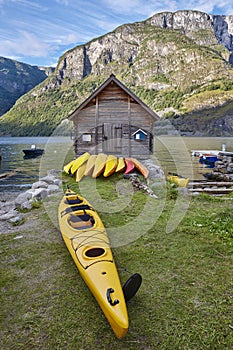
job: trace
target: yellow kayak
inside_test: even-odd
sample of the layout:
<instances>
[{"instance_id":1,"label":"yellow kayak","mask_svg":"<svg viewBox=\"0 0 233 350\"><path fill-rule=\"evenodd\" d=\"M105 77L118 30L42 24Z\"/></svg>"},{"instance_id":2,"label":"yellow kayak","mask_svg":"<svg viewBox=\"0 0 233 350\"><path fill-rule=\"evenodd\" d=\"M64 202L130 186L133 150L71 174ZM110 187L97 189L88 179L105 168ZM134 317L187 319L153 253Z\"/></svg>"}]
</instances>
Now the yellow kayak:
<instances>
[{"instance_id":1,"label":"yellow kayak","mask_svg":"<svg viewBox=\"0 0 233 350\"><path fill-rule=\"evenodd\" d=\"M120 172L124 170L125 168L125 162L123 157L119 157L118 159L118 163L116 168L115 171L116 172Z\"/></svg>"},{"instance_id":2,"label":"yellow kayak","mask_svg":"<svg viewBox=\"0 0 233 350\"><path fill-rule=\"evenodd\" d=\"M70 170L73 165L75 161L76 160L73 160L71 161L63 167L63 169L68 175L70 171Z\"/></svg>"},{"instance_id":3,"label":"yellow kayak","mask_svg":"<svg viewBox=\"0 0 233 350\"><path fill-rule=\"evenodd\" d=\"M74 174L81 165L87 161L90 156L89 152L86 152L84 153L76 159L71 168L71 173Z\"/></svg>"},{"instance_id":4,"label":"yellow kayak","mask_svg":"<svg viewBox=\"0 0 233 350\"><path fill-rule=\"evenodd\" d=\"M185 178L178 176L179 175L169 173L167 176L167 181L173 182L174 183L179 187L187 187L189 180L189 178Z\"/></svg>"},{"instance_id":5,"label":"yellow kayak","mask_svg":"<svg viewBox=\"0 0 233 350\"><path fill-rule=\"evenodd\" d=\"M86 167L86 163L88 162L83 163L77 170L76 173L76 182L77 182L81 181L84 175Z\"/></svg>"},{"instance_id":6,"label":"yellow kayak","mask_svg":"<svg viewBox=\"0 0 233 350\"><path fill-rule=\"evenodd\" d=\"M103 153L99 153L97 156L95 163L94 169L93 170L92 177L95 178L101 175L104 170L107 157L107 155Z\"/></svg>"},{"instance_id":7,"label":"yellow kayak","mask_svg":"<svg viewBox=\"0 0 233 350\"><path fill-rule=\"evenodd\" d=\"M116 267L113 258L109 242L106 231L100 218L97 213L84 198L70 190L67 190L59 205L58 212L58 216L59 224L62 236L67 247L82 277L97 301L102 310L109 322L117 338L124 337L128 329L128 317L125 299ZM88 310L86 310L85 317L88 317Z\"/></svg>"},{"instance_id":8,"label":"yellow kayak","mask_svg":"<svg viewBox=\"0 0 233 350\"><path fill-rule=\"evenodd\" d=\"M107 177L114 173L118 163L117 157L113 155L108 155L105 165L105 167L103 175L105 177Z\"/></svg>"},{"instance_id":9,"label":"yellow kayak","mask_svg":"<svg viewBox=\"0 0 233 350\"><path fill-rule=\"evenodd\" d=\"M95 164L95 160L96 162L97 155L94 154L90 156L87 162L86 167L84 174L86 176L91 175L93 171Z\"/></svg>"}]
</instances>

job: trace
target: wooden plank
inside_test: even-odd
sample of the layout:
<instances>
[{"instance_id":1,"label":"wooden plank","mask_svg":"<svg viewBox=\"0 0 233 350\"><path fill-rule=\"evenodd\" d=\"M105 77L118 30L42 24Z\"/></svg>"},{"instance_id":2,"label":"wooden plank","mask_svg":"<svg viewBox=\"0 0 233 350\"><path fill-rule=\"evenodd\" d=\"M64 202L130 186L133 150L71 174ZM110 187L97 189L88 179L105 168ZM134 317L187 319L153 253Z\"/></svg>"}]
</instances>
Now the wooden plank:
<instances>
[{"instance_id":1,"label":"wooden plank","mask_svg":"<svg viewBox=\"0 0 233 350\"><path fill-rule=\"evenodd\" d=\"M189 184L187 184L191 187L195 187L198 186L203 187L210 186L225 187L223 186L228 187L233 186L233 182L223 182L225 181L217 182L210 182L206 181L208 182L189 182Z\"/></svg>"},{"instance_id":2,"label":"wooden plank","mask_svg":"<svg viewBox=\"0 0 233 350\"><path fill-rule=\"evenodd\" d=\"M188 191L192 193L193 192L205 193L212 194L227 194L233 192L233 188L192 188L194 189L189 188Z\"/></svg>"}]
</instances>

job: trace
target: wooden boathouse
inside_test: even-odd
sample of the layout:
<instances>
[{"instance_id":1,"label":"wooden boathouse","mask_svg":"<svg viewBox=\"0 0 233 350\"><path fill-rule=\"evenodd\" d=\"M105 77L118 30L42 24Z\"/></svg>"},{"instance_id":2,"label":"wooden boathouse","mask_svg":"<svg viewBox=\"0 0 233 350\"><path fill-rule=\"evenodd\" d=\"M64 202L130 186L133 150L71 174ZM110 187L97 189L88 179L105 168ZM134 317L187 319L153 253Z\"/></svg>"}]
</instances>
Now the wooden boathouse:
<instances>
[{"instance_id":1,"label":"wooden boathouse","mask_svg":"<svg viewBox=\"0 0 233 350\"><path fill-rule=\"evenodd\" d=\"M118 156L144 158L153 153L153 133L154 123L160 117L154 112L134 94L112 74L102 85L98 88L69 116L69 120L73 121L74 127L74 151L76 155L82 154L83 152L98 153L103 152L107 154L114 154Z\"/></svg>"}]
</instances>

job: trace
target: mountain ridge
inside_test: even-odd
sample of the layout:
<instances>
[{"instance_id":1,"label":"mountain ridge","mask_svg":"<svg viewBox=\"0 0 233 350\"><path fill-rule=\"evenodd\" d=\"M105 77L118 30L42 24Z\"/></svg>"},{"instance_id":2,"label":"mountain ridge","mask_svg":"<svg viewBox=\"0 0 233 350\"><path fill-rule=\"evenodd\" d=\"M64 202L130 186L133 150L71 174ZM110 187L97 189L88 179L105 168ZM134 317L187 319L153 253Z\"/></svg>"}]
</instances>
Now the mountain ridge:
<instances>
[{"instance_id":1,"label":"mountain ridge","mask_svg":"<svg viewBox=\"0 0 233 350\"><path fill-rule=\"evenodd\" d=\"M31 90L34 87L47 78L48 76L55 69L48 67L44 67L34 66L21 62L4 57L0 57L0 116L7 112L9 110L19 97Z\"/></svg>"},{"instance_id":2,"label":"mountain ridge","mask_svg":"<svg viewBox=\"0 0 233 350\"><path fill-rule=\"evenodd\" d=\"M86 43L73 48L60 57L54 73L18 100L13 108L0 119L0 126L3 133L7 133L12 127L16 115L21 116L21 132L28 135L49 135L54 131L61 121L66 119L69 114L82 102L112 73L143 100L153 110L173 124L183 133L206 135L216 133L217 125L224 125L220 136L228 135L233 133L232 120L233 116L232 109L228 108L229 114L224 115L224 111L229 104L233 103L233 67L232 63L233 45L233 16L213 16L202 12L186 11L164 12L156 14L144 21L122 25L111 32L94 39ZM211 117L205 116L205 111ZM220 117L221 123L216 122ZM190 129L193 124L193 130Z\"/></svg>"}]
</instances>

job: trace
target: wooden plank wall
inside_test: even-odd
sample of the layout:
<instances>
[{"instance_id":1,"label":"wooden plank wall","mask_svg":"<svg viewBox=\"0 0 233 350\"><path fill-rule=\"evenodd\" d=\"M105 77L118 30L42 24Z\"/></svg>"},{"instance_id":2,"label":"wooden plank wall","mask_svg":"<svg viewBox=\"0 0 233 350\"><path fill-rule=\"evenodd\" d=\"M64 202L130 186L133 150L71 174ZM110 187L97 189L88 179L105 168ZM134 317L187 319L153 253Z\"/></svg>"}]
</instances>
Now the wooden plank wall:
<instances>
[{"instance_id":1,"label":"wooden plank wall","mask_svg":"<svg viewBox=\"0 0 233 350\"><path fill-rule=\"evenodd\" d=\"M113 148L115 148L110 145L103 144L104 140L103 139L104 131L108 130L110 124L121 126L121 131L118 132L118 137L121 133L122 141L122 155L127 156L133 156L142 155L145 153L150 154L151 137L149 134L153 132L153 125L154 121L152 117L140 104L135 101L123 90L113 82L103 90L84 108L79 112L78 117L74 119L75 141L75 153L79 154L87 150L93 153L103 152L104 148L107 150ZM143 141L135 141L132 135L139 128L148 131L148 138ZM82 142L82 133L92 133L92 142ZM119 149L119 142L118 146L115 153L118 153Z\"/></svg>"}]
</instances>

